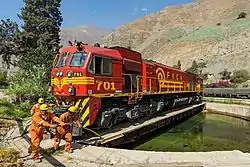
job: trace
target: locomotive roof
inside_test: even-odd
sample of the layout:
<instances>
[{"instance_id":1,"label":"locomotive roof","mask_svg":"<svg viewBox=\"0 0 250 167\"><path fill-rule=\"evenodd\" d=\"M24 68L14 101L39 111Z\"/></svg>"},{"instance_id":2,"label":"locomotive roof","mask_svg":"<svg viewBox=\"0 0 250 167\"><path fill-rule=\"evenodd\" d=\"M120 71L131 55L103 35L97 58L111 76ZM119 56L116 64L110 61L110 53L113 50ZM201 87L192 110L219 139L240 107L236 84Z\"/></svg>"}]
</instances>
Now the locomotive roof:
<instances>
[{"instance_id":1,"label":"locomotive roof","mask_svg":"<svg viewBox=\"0 0 250 167\"><path fill-rule=\"evenodd\" d=\"M177 71L188 74L189 75L196 77L200 77L198 75L182 70L180 70L170 66L157 62L158 61L144 59L143 61L148 63L155 64L160 66L164 66L174 70Z\"/></svg>"},{"instance_id":2,"label":"locomotive roof","mask_svg":"<svg viewBox=\"0 0 250 167\"><path fill-rule=\"evenodd\" d=\"M86 52L91 52L91 53L103 55L109 57L116 59L122 59L121 55L120 55L119 51L112 49L104 48L100 47L96 47L89 45L83 45L84 49L82 49ZM78 51L76 46L69 46L64 48L60 51L64 52L68 52L73 53Z\"/></svg>"}]
</instances>

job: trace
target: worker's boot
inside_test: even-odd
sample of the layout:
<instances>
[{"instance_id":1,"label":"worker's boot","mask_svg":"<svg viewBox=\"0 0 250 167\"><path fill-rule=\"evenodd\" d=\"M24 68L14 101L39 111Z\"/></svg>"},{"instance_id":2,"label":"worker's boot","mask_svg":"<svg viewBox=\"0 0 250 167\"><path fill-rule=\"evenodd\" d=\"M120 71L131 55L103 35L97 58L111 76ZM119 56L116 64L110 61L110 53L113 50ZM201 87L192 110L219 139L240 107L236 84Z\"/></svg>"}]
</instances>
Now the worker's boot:
<instances>
[{"instance_id":1,"label":"worker's boot","mask_svg":"<svg viewBox=\"0 0 250 167\"><path fill-rule=\"evenodd\" d=\"M65 150L65 152L69 153L73 153L73 149L72 148L68 150Z\"/></svg>"}]
</instances>

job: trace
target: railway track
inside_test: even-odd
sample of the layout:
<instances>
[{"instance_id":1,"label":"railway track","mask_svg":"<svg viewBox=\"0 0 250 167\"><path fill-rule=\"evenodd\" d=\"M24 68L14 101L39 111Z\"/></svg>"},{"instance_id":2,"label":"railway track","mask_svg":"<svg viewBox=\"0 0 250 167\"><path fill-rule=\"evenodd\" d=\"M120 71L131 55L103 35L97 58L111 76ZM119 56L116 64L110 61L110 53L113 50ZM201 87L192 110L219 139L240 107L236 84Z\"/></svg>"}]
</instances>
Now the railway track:
<instances>
[{"instance_id":1,"label":"railway track","mask_svg":"<svg viewBox=\"0 0 250 167\"><path fill-rule=\"evenodd\" d=\"M166 126L177 124L177 123L189 118L203 110L205 106L205 102L198 104L180 107L160 113L152 117L143 117L139 119L132 123L128 122L122 123L113 127L110 129L97 130L93 132L87 131L90 129L85 129L83 135L79 137L78 133L73 133L73 139L78 142L90 145L105 145L114 146L128 143L132 142L136 140L142 136L156 130Z\"/></svg>"}]
</instances>

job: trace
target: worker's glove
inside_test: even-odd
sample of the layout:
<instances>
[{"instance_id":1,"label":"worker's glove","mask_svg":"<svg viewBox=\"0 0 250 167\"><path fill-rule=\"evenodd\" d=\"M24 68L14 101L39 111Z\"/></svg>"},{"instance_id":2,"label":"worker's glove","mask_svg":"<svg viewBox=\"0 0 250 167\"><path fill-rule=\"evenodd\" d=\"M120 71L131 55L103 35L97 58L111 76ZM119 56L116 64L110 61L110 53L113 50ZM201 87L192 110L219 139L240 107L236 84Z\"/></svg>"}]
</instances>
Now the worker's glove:
<instances>
[{"instance_id":1,"label":"worker's glove","mask_svg":"<svg viewBox=\"0 0 250 167\"><path fill-rule=\"evenodd\" d=\"M64 126L69 124L67 123L61 122L60 125L60 126Z\"/></svg>"}]
</instances>

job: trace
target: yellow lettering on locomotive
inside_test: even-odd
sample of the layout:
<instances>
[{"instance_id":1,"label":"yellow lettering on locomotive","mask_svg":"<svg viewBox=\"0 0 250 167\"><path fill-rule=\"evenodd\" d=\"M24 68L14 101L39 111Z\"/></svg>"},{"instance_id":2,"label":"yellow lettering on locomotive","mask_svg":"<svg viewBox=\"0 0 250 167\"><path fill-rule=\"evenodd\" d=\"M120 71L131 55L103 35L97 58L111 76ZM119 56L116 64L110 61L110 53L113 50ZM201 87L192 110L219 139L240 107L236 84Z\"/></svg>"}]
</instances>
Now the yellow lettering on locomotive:
<instances>
[{"instance_id":1,"label":"yellow lettering on locomotive","mask_svg":"<svg viewBox=\"0 0 250 167\"><path fill-rule=\"evenodd\" d=\"M167 72L167 78L166 79L169 79L170 74L171 73ZM163 79L165 80L165 78Z\"/></svg>"},{"instance_id":2,"label":"yellow lettering on locomotive","mask_svg":"<svg viewBox=\"0 0 250 167\"><path fill-rule=\"evenodd\" d=\"M172 74L172 78L174 81L175 77L175 74L173 72Z\"/></svg>"},{"instance_id":3,"label":"yellow lettering on locomotive","mask_svg":"<svg viewBox=\"0 0 250 167\"><path fill-rule=\"evenodd\" d=\"M97 85L97 91L101 91L99 90L104 89L106 91L111 91L109 90L114 91L116 90L115 85L115 83L113 82L103 81L105 82L98 80L96 81Z\"/></svg>"},{"instance_id":4,"label":"yellow lettering on locomotive","mask_svg":"<svg viewBox=\"0 0 250 167\"><path fill-rule=\"evenodd\" d=\"M82 77L83 76L82 72L74 72L73 75L75 77Z\"/></svg>"},{"instance_id":5,"label":"yellow lettering on locomotive","mask_svg":"<svg viewBox=\"0 0 250 167\"><path fill-rule=\"evenodd\" d=\"M103 83L103 81L96 80L98 81L96 81L97 85L97 91L100 91L101 90L101 86Z\"/></svg>"},{"instance_id":6,"label":"yellow lettering on locomotive","mask_svg":"<svg viewBox=\"0 0 250 167\"><path fill-rule=\"evenodd\" d=\"M157 68L156 73L159 83L161 88L166 88L170 85L169 84L173 83L175 84L179 84L179 86L183 85L183 83L181 82L180 81L182 81L183 78L182 79L182 75L173 73L172 71L171 75L169 71L166 72L167 76L165 79L165 73L163 69L161 68ZM180 82L177 82L175 81L179 81ZM171 76L171 81L170 79Z\"/></svg>"}]
</instances>

